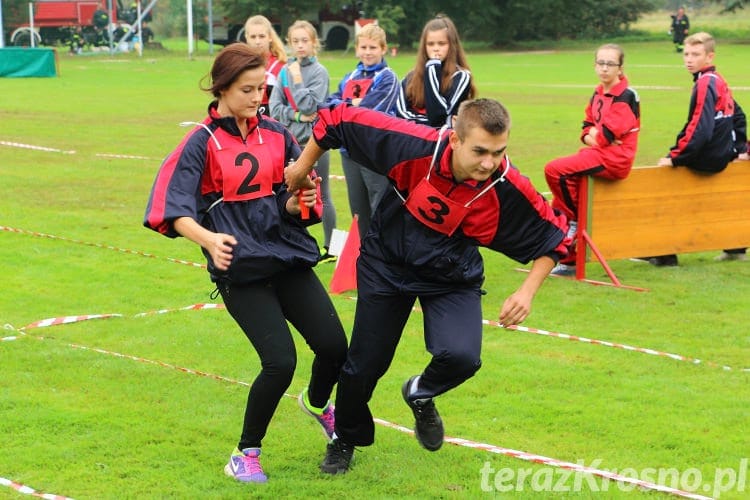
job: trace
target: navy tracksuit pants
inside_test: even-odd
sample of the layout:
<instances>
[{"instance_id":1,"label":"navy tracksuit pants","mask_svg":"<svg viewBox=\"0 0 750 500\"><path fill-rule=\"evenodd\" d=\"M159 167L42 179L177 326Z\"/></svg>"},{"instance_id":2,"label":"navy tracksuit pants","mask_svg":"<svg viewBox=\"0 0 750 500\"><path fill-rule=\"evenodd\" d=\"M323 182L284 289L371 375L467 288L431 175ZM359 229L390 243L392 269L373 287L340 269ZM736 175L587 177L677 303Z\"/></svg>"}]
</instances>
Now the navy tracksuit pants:
<instances>
[{"instance_id":1,"label":"navy tracksuit pants","mask_svg":"<svg viewBox=\"0 0 750 500\"><path fill-rule=\"evenodd\" d=\"M425 345L432 357L421 375L417 392L410 395L410 399L433 398L457 386L472 376L480 367L482 328L481 295L479 287L449 289L443 286L439 292L417 293L407 285L401 286L385 278L360 257L357 267L358 294L354 325L347 358L339 377L336 400L336 434L343 441L351 445L366 446L374 443L374 424L368 404L378 380L384 375L391 363L404 328L418 297L423 312Z\"/></svg>"}]
</instances>

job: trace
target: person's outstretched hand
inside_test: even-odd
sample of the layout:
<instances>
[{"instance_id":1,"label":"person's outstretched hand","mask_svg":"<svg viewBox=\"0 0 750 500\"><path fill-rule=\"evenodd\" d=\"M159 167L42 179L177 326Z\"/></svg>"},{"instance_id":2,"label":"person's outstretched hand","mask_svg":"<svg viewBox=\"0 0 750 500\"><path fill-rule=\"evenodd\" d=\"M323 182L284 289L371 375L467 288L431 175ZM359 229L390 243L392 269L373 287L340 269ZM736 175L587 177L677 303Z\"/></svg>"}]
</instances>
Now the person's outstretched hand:
<instances>
[{"instance_id":1,"label":"person's outstretched hand","mask_svg":"<svg viewBox=\"0 0 750 500\"><path fill-rule=\"evenodd\" d=\"M504 302L499 315L499 322L505 327L516 325L524 321L530 313L533 295L521 291L517 291L509 296Z\"/></svg>"}]
</instances>

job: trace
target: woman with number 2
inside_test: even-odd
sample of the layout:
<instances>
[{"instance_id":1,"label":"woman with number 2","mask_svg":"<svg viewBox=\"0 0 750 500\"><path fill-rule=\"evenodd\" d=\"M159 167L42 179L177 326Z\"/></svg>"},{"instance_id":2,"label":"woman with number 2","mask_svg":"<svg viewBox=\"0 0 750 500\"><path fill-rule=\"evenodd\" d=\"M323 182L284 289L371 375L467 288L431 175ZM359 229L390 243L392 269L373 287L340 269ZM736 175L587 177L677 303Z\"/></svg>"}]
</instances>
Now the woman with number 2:
<instances>
[{"instance_id":1,"label":"woman with number 2","mask_svg":"<svg viewBox=\"0 0 750 500\"><path fill-rule=\"evenodd\" d=\"M208 271L229 313L241 328L260 358L261 369L249 390L241 436L224 469L227 475L244 482L266 482L267 478L259 462L261 443L271 419L294 374L296 363L295 345L287 321L298 330L315 355L307 387L299 397L304 412L316 419L330 439L333 432L333 407L328 401L346 355L347 343L343 328L327 293L312 269L320 259L317 242L306 230L307 225L318 222L322 209L318 193L320 184L292 193L284 185L284 167L301 152L291 133L279 123L260 114L259 109L265 87L265 57L244 44L232 44L222 50L213 62L208 89L215 99L208 107L208 116L192 130L162 164L152 189L143 225L169 237L183 236L200 245L207 260ZM300 208L302 203L309 208L309 218L305 219Z\"/></svg>"}]
</instances>

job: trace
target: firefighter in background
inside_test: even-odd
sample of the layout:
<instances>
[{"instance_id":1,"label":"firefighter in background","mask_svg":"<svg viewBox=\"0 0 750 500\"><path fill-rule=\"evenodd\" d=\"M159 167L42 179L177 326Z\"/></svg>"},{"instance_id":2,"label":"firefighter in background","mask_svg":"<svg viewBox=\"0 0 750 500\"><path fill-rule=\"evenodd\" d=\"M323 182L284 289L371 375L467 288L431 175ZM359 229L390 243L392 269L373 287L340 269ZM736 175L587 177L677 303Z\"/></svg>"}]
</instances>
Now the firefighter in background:
<instances>
[{"instance_id":1,"label":"firefighter in background","mask_svg":"<svg viewBox=\"0 0 750 500\"><path fill-rule=\"evenodd\" d=\"M83 33L81 25L75 27L72 31L69 43L70 51L71 54L79 54L82 52L86 42Z\"/></svg>"},{"instance_id":2,"label":"firefighter in background","mask_svg":"<svg viewBox=\"0 0 750 500\"><path fill-rule=\"evenodd\" d=\"M681 5L678 9L676 14L671 16L672 21L669 33L672 34L674 45L677 53L683 52L685 39L688 35L690 25L688 16L685 13L685 9Z\"/></svg>"},{"instance_id":3,"label":"firefighter in background","mask_svg":"<svg viewBox=\"0 0 750 500\"><path fill-rule=\"evenodd\" d=\"M154 33L152 29L148 26L146 21L142 21L142 29L141 40L144 45L145 46L153 41L154 37Z\"/></svg>"}]
</instances>

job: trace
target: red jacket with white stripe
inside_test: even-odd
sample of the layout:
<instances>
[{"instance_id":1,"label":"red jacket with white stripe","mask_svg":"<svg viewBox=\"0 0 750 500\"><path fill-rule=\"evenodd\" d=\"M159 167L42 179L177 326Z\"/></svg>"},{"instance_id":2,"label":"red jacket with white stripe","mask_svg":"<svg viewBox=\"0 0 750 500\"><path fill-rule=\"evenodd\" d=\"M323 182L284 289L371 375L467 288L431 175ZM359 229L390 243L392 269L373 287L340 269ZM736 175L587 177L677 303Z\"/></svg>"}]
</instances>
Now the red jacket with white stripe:
<instances>
[{"instance_id":1,"label":"red jacket with white stripe","mask_svg":"<svg viewBox=\"0 0 750 500\"><path fill-rule=\"evenodd\" d=\"M707 172L717 172L723 170L738 154L747 151L746 118L740 106L736 103L726 82L715 70L713 65L693 74L694 82L689 107L688 120L679 134L668 155L675 166L687 166L695 170Z\"/></svg>"},{"instance_id":2,"label":"red jacket with white stripe","mask_svg":"<svg viewBox=\"0 0 750 500\"><path fill-rule=\"evenodd\" d=\"M601 154L603 162L607 168L624 172L626 176L632 167L637 151L638 135L640 128L640 106L639 97L636 91L630 87L626 77L622 76L620 80L609 92L604 92L602 84L597 86L585 110L585 115L580 136L581 142L593 127L599 131L596 137L598 150Z\"/></svg>"}]
</instances>

